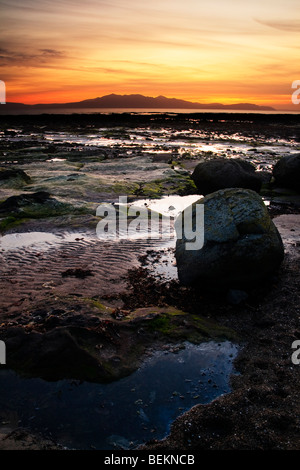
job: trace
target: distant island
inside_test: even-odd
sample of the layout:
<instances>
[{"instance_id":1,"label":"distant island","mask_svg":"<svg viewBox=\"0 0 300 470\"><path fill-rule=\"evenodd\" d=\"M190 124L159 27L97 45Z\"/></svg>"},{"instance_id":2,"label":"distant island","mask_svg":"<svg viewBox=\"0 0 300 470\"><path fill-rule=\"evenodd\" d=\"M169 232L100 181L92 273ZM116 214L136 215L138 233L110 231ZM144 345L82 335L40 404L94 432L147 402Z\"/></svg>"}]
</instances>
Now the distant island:
<instances>
[{"instance_id":1,"label":"distant island","mask_svg":"<svg viewBox=\"0 0 300 470\"><path fill-rule=\"evenodd\" d=\"M148 109L208 109L229 110L274 111L276 110L269 106L264 106L248 103L241 103L226 105L219 103L212 103L206 104L161 96L155 97L149 97L138 94L122 95L111 94L100 97L76 102L27 105L22 103L7 102L5 106L1 106L0 110L5 111L1 108L18 109L22 110L31 109L70 109L75 108L79 109L84 108L107 108L112 109L116 108L133 109L137 108Z\"/></svg>"}]
</instances>

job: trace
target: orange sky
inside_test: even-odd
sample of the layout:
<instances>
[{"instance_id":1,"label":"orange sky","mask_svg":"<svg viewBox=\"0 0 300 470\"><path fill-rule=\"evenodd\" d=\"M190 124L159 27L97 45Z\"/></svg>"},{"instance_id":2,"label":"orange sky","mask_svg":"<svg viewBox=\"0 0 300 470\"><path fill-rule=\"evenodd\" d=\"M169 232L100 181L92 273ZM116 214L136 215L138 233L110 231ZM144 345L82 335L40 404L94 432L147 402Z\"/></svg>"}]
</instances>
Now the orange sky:
<instances>
[{"instance_id":1,"label":"orange sky","mask_svg":"<svg viewBox=\"0 0 300 470\"><path fill-rule=\"evenodd\" d=\"M300 110L291 102L292 82L300 78L300 0L209 0L84 0L0 0L1 26L0 41L0 79L6 83L6 100L31 104L40 103L78 101L113 93L122 94L139 93L149 96L161 95L205 103L214 102L230 103L245 102L270 105L278 109Z\"/></svg>"}]
</instances>

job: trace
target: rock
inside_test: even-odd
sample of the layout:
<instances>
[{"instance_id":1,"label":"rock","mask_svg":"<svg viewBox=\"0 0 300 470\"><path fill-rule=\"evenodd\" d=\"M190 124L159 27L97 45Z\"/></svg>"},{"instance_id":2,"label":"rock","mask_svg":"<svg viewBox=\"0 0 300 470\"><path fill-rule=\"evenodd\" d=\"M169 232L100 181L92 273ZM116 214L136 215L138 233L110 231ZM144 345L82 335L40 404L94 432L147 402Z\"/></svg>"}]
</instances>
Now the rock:
<instances>
[{"instance_id":1,"label":"rock","mask_svg":"<svg viewBox=\"0 0 300 470\"><path fill-rule=\"evenodd\" d=\"M4 169L0 168L0 181L4 181L16 178L23 180L25 183L29 183L31 180L31 179L23 170L17 169Z\"/></svg>"},{"instance_id":2,"label":"rock","mask_svg":"<svg viewBox=\"0 0 300 470\"><path fill-rule=\"evenodd\" d=\"M75 213L76 209L69 204L60 201L53 197L46 191L41 191L34 193L22 194L10 197L0 204L0 217L14 217L18 219L32 219L30 218L36 219L60 216L69 213Z\"/></svg>"},{"instance_id":3,"label":"rock","mask_svg":"<svg viewBox=\"0 0 300 470\"><path fill-rule=\"evenodd\" d=\"M83 279L88 276L93 276L93 275L92 271L88 269L77 268L71 269L73 268L70 268L65 271L61 273L62 277L73 276L77 278Z\"/></svg>"},{"instance_id":4,"label":"rock","mask_svg":"<svg viewBox=\"0 0 300 470\"><path fill-rule=\"evenodd\" d=\"M35 331L25 332L23 328L14 327L8 330L5 343L9 352L9 359L12 368L20 371L24 374L30 376L37 376L46 380L58 380L66 378L75 378L92 380L100 376L107 376L106 372L101 365L93 355L82 347L82 338L86 339L89 334L84 329L76 327L60 327L54 328L48 332L42 333Z\"/></svg>"},{"instance_id":5,"label":"rock","mask_svg":"<svg viewBox=\"0 0 300 470\"><path fill-rule=\"evenodd\" d=\"M25 206L33 204L43 204L47 201L48 202L50 198L50 194L44 191L40 191L35 193L21 194L17 196L12 196L10 197L0 204L0 213L12 212L17 210Z\"/></svg>"},{"instance_id":6,"label":"rock","mask_svg":"<svg viewBox=\"0 0 300 470\"><path fill-rule=\"evenodd\" d=\"M191 177L200 192L203 196L221 189L230 188L242 188L251 189L257 192L260 191L262 184L262 179L256 172L255 168L251 163L238 159L221 159L219 158L199 163L195 168Z\"/></svg>"},{"instance_id":7,"label":"rock","mask_svg":"<svg viewBox=\"0 0 300 470\"><path fill-rule=\"evenodd\" d=\"M300 153L292 154L293 155L284 156L276 163L273 169L273 176L275 181L275 185L281 186L295 190L300 193Z\"/></svg>"},{"instance_id":8,"label":"rock","mask_svg":"<svg viewBox=\"0 0 300 470\"><path fill-rule=\"evenodd\" d=\"M192 222L192 230L196 232L196 204L204 204L204 243L201 249L187 249L184 228L182 238L178 238L176 244L176 257L179 281L184 285L197 284L212 288L224 287L243 290L247 286L254 285L268 278L280 265L284 256L284 247L279 233L268 213L262 198L255 191L240 188L220 190L199 200L190 207L193 215ZM188 207L176 221L176 230L178 235L185 211Z\"/></svg>"}]
</instances>

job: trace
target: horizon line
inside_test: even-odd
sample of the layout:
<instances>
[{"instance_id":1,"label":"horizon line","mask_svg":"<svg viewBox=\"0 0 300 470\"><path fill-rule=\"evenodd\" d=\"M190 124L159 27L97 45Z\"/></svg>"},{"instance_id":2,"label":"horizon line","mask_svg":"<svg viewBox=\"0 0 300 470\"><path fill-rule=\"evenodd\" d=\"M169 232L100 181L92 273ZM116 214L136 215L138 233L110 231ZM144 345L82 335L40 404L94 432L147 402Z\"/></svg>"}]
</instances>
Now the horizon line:
<instances>
[{"instance_id":1,"label":"horizon line","mask_svg":"<svg viewBox=\"0 0 300 470\"><path fill-rule=\"evenodd\" d=\"M231 103L225 104L221 101L214 101L207 103L200 102L187 100L185 99L172 97L170 98L162 94L155 96L144 95L140 93L120 94L114 93L110 93L102 96L98 96L94 98L85 98L78 101L41 102L37 103L27 103L16 101L8 101L4 104L9 105L15 105L35 107L38 106L44 106L46 107L58 105L59 106L64 106L79 104L83 104L86 102L100 100L104 98L115 97L123 98L128 97L139 97L152 100L165 99L171 101L175 101L181 102L181 104L191 105L193 107L198 105L204 109L209 109L210 105L215 107L212 109L217 109L216 106L220 106L220 109L225 108L229 108L242 105L251 106L259 108L268 108L271 110L278 111L273 105L268 105L262 104L262 105L247 101L236 101L235 103ZM135 106L127 105L124 109L132 107L135 108L147 109L147 107L141 106ZM123 108L117 104L112 106L108 106L108 108ZM176 109L176 106L169 106L164 109Z\"/></svg>"}]
</instances>

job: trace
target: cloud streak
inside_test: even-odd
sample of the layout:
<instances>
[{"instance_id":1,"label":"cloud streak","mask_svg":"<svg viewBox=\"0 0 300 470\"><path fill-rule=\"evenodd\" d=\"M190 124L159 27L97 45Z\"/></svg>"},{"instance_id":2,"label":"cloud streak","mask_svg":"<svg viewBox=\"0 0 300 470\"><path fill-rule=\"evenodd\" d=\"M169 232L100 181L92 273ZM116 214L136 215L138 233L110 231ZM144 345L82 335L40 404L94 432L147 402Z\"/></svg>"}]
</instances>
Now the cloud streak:
<instances>
[{"instance_id":1,"label":"cloud streak","mask_svg":"<svg viewBox=\"0 0 300 470\"><path fill-rule=\"evenodd\" d=\"M32 53L20 52L12 50L2 48L0 51L0 67L8 66L31 67L46 67L51 65L51 60L64 59L65 55L63 51L52 49L40 49L37 51Z\"/></svg>"},{"instance_id":2,"label":"cloud streak","mask_svg":"<svg viewBox=\"0 0 300 470\"><path fill-rule=\"evenodd\" d=\"M282 31L296 33L300 34L300 19L286 20L266 20L254 19L258 24L264 25L277 30Z\"/></svg>"}]
</instances>

